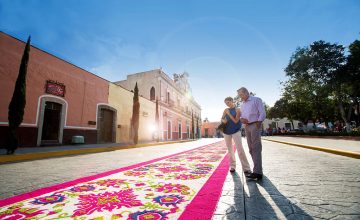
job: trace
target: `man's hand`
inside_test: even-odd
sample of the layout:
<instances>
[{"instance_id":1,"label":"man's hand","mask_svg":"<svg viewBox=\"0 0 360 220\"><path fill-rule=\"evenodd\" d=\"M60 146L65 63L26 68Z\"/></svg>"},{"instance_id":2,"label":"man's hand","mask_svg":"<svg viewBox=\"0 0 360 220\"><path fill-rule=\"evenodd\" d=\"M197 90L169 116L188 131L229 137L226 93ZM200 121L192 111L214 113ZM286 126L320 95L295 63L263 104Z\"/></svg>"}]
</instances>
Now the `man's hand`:
<instances>
[{"instance_id":1,"label":"man's hand","mask_svg":"<svg viewBox=\"0 0 360 220\"><path fill-rule=\"evenodd\" d=\"M241 123L246 124L248 124L248 120L244 118L240 118Z\"/></svg>"},{"instance_id":2,"label":"man's hand","mask_svg":"<svg viewBox=\"0 0 360 220\"><path fill-rule=\"evenodd\" d=\"M258 121L256 123L256 128L259 129L260 129L261 123L262 122Z\"/></svg>"}]
</instances>

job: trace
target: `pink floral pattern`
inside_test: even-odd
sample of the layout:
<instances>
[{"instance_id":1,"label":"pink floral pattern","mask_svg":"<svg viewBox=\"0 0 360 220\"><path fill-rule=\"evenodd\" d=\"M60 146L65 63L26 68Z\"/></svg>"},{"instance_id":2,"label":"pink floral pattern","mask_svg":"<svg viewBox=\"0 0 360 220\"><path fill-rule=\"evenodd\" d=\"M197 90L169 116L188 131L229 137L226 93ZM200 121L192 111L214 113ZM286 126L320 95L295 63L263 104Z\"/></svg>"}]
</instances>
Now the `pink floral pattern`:
<instances>
[{"instance_id":1,"label":"pink floral pattern","mask_svg":"<svg viewBox=\"0 0 360 220\"><path fill-rule=\"evenodd\" d=\"M162 172L165 173L179 172L188 170L188 169L182 166L169 166L171 167L157 168L157 169Z\"/></svg>"},{"instance_id":2,"label":"pink floral pattern","mask_svg":"<svg viewBox=\"0 0 360 220\"><path fill-rule=\"evenodd\" d=\"M119 209L124 206L125 207L141 206L142 204L140 200L136 200L136 195L133 194L133 189L127 189L129 190L124 190L117 192L109 193L111 192L107 192L100 194L79 195L79 203L75 205L78 207L74 212L73 217L78 216L88 215L96 211L99 212L106 210L110 212L115 209Z\"/></svg>"},{"instance_id":3,"label":"pink floral pattern","mask_svg":"<svg viewBox=\"0 0 360 220\"><path fill-rule=\"evenodd\" d=\"M0 219L46 219L50 218L54 219L59 218L68 219L72 218L83 219L126 219L130 220L151 219L177 219L218 166L227 152L224 143L217 143L205 146L183 153L150 163L123 170L107 176L98 178L91 181L84 181L38 196L5 206L0 207Z\"/></svg>"},{"instance_id":4,"label":"pink floral pattern","mask_svg":"<svg viewBox=\"0 0 360 220\"><path fill-rule=\"evenodd\" d=\"M126 181L122 179L101 179L103 180L94 181L96 182L91 182L92 184L96 184L100 186L111 187L118 188L122 186L124 184L126 184Z\"/></svg>"}]
</instances>

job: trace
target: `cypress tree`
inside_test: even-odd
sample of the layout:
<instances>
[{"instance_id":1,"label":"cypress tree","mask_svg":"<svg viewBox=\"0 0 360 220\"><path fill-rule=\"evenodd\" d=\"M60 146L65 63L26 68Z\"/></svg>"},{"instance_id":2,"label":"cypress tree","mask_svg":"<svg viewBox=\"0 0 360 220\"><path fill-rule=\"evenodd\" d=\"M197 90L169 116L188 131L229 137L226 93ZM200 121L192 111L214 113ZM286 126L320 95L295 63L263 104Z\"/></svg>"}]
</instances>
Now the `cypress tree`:
<instances>
[{"instance_id":1,"label":"cypress tree","mask_svg":"<svg viewBox=\"0 0 360 220\"><path fill-rule=\"evenodd\" d=\"M196 121L196 139L199 139L200 138L199 125L199 119L197 116Z\"/></svg>"},{"instance_id":2,"label":"cypress tree","mask_svg":"<svg viewBox=\"0 0 360 220\"><path fill-rule=\"evenodd\" d=\"M158 103L158 99L156 99L156 113L155 118L156 128L157 138L156 136L156 141L159 142L159 134L160 136L159 131L159 114Z\"/></svg>"},{"instance_id":3,"label":"cypress tree","mask_svg":"<svg viewBox=\"0 0 360 220\"><path fill-rule=\"evenodd\" d=\"M139 92L137 84L137 81L134 89L133 106L132 121L131 121L133 132L133 140L134 144L137 144L138 142L138 137L139 119L139 108L140 110L139 96L138 92Z\"/></svg>"},{"instance_id":4,"label":"cypress tree","mask_svg":"<svg viewBox=\"0 0 360 220\"><path fill-rule=\"evenodd\" d=\"M192 139L196 139L195 138L194 134L195 136L194 129L194 120L193 111L192 114L192 126L191 124L192 128L192 133L191 131L192 135Z\"/></svg>"},{"instance_id":5,"label":"cypress tree","mask_svg":"<svg viewBox=\"0 0 360 220\"><path fill-rule=\"evenodd\" d=\"M18 147L19 143L17 132L18 128L23 120L24 110L26 103L26 79L28 62L29 58L30 48L30 43L31 37L29 36L24 50L21 62L18 76L16 82L12 98L8 108L8 112L9 134L9 141L7 147L7 154L13 154Z\"/></svg>"}]
</instances>

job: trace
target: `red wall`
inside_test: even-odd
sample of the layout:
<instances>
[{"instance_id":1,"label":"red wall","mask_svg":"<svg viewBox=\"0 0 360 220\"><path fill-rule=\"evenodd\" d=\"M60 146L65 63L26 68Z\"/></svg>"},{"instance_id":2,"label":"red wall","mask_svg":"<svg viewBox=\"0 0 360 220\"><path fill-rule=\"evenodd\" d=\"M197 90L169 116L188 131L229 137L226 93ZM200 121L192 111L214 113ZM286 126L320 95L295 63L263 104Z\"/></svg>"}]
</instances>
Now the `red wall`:
<instances>
[{"instance_id":1,"label":"red wall","mask_svg":"<svg viewBox=\"0 0 360 220\"><path fill-rule=\"evenodd\" d=\"M96 128L96 125L88 125L88 121L96 121L97 103L108 103L109 82L86 71L67 62L34 47L31 47L28 68L26 86L26 103L23 123L28 124L27 126L36 126L36 119L38 112L38 108L39 97L43 95L49 95L45 93L45 85L47 80L56 81L65 85L66 89L65 97L60 97L67 101L67 114L65 127L70 126L82 127L83 129ZM1 32L0 33L0 126L7 126L7 122L8 106L12 96L20 65L21 59L25 45L25 43ZM31 40L36 44L36 39Z\"/></svg>"},{"instance_id":2,"label":"red wall","mask_svg":"<svg viewBox=\"0 0 360 220\"><path fill-rule=\"evenodd\" d=\"M107 103L108 97L108 81L107 81L62 60L40 50L32 47L30 51L30 56L28 68L26 96L27 103L25 108L24 123L35 123L38 104L38 100L40 96L46 94L44 87L47 80L52 80L65 84L66 88L66 93L64 98L68 103L67 121L66 126L82 126L89 127L88 120L96 121L96 111L97 103ZM0 122L7 122L7 108L12 96L25 44L3 33L0 33L0 91L1 96L0 103Z\"/></svg>"}]
</instances>

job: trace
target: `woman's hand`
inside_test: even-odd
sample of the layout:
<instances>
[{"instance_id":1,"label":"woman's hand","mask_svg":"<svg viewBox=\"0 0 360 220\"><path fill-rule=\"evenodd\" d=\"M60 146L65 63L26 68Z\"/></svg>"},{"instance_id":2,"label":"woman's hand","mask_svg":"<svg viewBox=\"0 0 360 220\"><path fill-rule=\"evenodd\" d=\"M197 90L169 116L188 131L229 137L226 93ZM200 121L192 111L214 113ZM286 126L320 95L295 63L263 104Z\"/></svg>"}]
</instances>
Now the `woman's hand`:
<instances>
[{"instance_id":1,"label":"woman's hand","mask_svg":"<svg viewBox=\"0 0 360 220\"><path fill-rule=\"evenodd\" d=\"M231 115L229 109L225 109L225 113L230 116Z\"/></svg>"}]
</instances>

